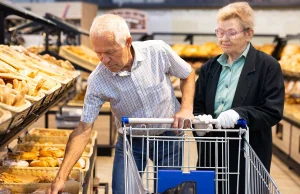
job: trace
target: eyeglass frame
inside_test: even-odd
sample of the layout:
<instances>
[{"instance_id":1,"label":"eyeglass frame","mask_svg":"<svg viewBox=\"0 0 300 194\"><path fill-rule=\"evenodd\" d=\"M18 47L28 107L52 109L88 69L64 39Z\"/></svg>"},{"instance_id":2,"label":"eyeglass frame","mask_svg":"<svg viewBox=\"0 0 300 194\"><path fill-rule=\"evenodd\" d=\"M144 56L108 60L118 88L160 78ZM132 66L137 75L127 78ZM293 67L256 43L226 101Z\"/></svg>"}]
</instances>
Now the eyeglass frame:
<instances>
[{"instance_id":1,"label":"eyeglass frame","mask_svg":"<svg viewBox=\"0 0 300 194\"><path fill-rule=\"evenodd\" d=\"M224 32L222 36L220 37L218 37L217 33L218 29L219 29L221 28L217 28L216 30L215 28L215 33L217 37L218 38L222 38L225 34L227 38L230 39L234 36L235 36L240 33L243 32L250 30L248 29L250 28L245 28L241 31L237 32L235 29L231 29L224 31L226 30L223 30ZM230 30L234 30L235 32L235 34L230 36L230 37L225 33L229 31Z\"/></svg>"}]
</instances>

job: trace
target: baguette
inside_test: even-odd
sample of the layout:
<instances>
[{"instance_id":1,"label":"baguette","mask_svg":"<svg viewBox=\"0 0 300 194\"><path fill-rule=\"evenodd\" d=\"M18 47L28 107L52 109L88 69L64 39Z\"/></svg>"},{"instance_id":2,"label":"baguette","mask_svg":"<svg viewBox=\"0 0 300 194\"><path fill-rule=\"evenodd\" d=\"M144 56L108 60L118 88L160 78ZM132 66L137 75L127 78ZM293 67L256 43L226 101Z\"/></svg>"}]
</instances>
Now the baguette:
<instances>
[{"instance_id":1,"label":"baguette","mask_svg":"<svg viewBox=\"0 0 300 194\"><path fill-rule=\"evenodd\" d=\"M10 96L10 92L11 92L10 88L6 87L5 86L3 93L3 102L4 104L8 104L8 99Z\"/></svg>"},{"instance_id":2,"label":"baguette","mask_svg":"<svg viewBox=\"0 0 300 194\"><path fill-rule=\"evenodd\" d=\"M29 79L21 75L18 75L10 73L0 73L0 78L5 79L10 79L14 80L13 79L23 80L27 80Z\"/></svg>"}]
</instances>

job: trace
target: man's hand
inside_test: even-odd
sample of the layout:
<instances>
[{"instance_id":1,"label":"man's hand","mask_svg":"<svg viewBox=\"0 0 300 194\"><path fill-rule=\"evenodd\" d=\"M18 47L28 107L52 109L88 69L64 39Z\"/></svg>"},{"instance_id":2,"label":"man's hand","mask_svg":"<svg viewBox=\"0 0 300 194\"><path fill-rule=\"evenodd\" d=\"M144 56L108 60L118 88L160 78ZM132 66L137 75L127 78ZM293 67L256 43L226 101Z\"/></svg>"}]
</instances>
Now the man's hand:
<instances>
[{"instance_id":1,"label":"man's hand","mask_svg":"<svg viewBox=\"0 0 300 194\"><path fill-rule=\"evenodd\" d=\"M188 120L189 118L192 122L194 118L194 115L192 114L192 110L184 109L178 112L173 116L174 120L174 123L172 124L172 128L187 128L191 127L191 123ZM183 125L183 121L185 120L184 127Z\"/></svg>"},{"instance_id":2,"label":"man's hand","mask_svg":"<svg viewBox=\"0 0 300 194\"><path fill-rule=\"evenodd\" d=\"M48 187L47 194L57 194L62 191L63 191L63 190L65 186L65 181L57 181L55 180L50 187L49 189Z\"/></svg>"},{"instance_id":3,"label":"man's hand","mask_svg":"<svg viewBox=\"0 0 300 194\"><path fill-rule=\"evenodd\" d=\"M223 112L219 115L217 119L219 120L219 124L215 126L217 127L215 128L222 128L220 127L227 128L234 128L234 125L237 124L237 120L238 121L240 117L238 113L235 111L231 109L229 110L228 110L224 112Z\"/></svg>"}]
</instances>

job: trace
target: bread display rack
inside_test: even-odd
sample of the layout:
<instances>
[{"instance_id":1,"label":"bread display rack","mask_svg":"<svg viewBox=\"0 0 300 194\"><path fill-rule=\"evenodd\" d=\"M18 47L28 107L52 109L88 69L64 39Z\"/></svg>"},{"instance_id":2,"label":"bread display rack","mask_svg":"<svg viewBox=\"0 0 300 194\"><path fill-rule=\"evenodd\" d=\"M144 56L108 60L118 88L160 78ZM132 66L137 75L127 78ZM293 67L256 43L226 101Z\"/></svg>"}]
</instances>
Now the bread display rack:
<instances>
[{"instance_id":1,"label":"bread display rack","mask_svg":"<svg viewBox=\"0 0 300 194\"><path fill-rule=\"evenodd\" d=\"M11 104L15 102L8 103L7 98L0 106L0 144L1 150L5 150L7 145L19 137L24 137L28 128L47 112L51 108L61 101L66 103L76 95L76 85L79 75L75 73L67 79L62 79L45 74L44 70L51 74L53 68L58 72L68 73L57 65L49 66L43 66L47 63L40 61L47 60L51 63L52 59L46 56L43 59L38 56L24 53L23 48L9 48L3 44L0 49L15 49L7 52L7 57L3 56L3 52L1 51L2 60L1 67L1 76L2 80L0 90L4 92L5 88L11 87L9 95L15 98L22 92L18 90L18 84L23 84L21 88L25 85L32 83L36 84L40 81L39 78L44 78L49 83L57 83L50 90L44 90L40 95L34 96L23 93L25 104L19 107L11 107L5 103ZM68 181L66 185L65 191L74 194L89 193L91 190L91 185L94 169L95 162L97 154L95 146L95 141L92 141L86 152L86 157L81 158L85 161L85 167L81 169L76 168L72 169L71 178L76 181ZM5 2L0 2L1 11L0 16L2 19L0 23L1 28L0 33L0 42L4 44L4 18L12 14L28 19L32 20L47 29L49 29L57 26L54 22L34 14L24 9ZM59 167L50 168L46 167L6 167L0 166L1 179L7 170L6 176L13 174L22 176L36 173L37 175L48 174L55 175ZM4 187L14 192L23 193L30 193L42 187L49 187L51 183L1 183L0 187ZM10 68L10 66L16 65L20 65L19 62L14 61L15 57L8 58L12 51L14 56L24 57L24 61L29 58L34 61L26 64L22 64L21 72L18 67ZM34 71L27 71L26 65L29 65ZM24 76L29 74L31 78ZM18 144L19 148L22 143ZM18 54L19 51L22 55ZM38 77L34 77L36 74ZM61 147L66 147L62 145Z\"/></svg>"},{"instance_id":2,"label":"bread display rack","mask_svg":"<svg viewBox=\"0 0 300 194\"><path fill-rule=\"evenodd\" d=\"M278 43L278 54L277 58L281 65L284 77L285 83L285 99L284 112L282 121L276 125L272 128L273 144L273 153L299 174L300 174L300 55L300 47L299 43L293 43L293 41L300 41L300 34L296 35L288 35L285 37L280 39Z\"/></svg>"}]
</instances>

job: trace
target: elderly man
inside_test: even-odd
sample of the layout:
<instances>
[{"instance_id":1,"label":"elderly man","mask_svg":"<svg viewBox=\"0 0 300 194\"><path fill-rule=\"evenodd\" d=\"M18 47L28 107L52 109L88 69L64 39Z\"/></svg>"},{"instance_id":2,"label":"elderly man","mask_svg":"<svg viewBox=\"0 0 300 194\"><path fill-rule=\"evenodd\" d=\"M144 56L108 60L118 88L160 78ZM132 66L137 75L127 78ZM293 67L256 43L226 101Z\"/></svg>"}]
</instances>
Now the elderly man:
<instances>
[{"instance_id":1,"label":"elderly man","mask_svg":"<svg viewBox=\"0 0 300 194\"><path fill-rule=\"evenodd\" d=\"M183 118L193 118L193 103L195 83L195 75L193 70L190 65L183 60L165 43L157 40L142 42L132 42L132 38L125 20L116 15L109 14L100 16L95 19L90 30L90 36L93 49L101 61L89 77L81 121L78 126L71 135L67 144L65 157L60 169L48 193L55 194L63 189L66 180L72 168L81 155L88 142L91 132L93 124L97 117L101 106L106 101L110 101L112 112L115 117L117 127L122 134L121 121L122 116L146 118L174 118L174 122L172 126L164 125L156 125L151 127L169 127L177 128L182 125ZM117 142L114 161L112 186L114 194L124 194L124 170L123 147L122 135L119 135ZM144 150L141 150L142 140L137 140L133 139L132 146L134 156L138 169L141 170L145 165ZM181 107L174 94L170 79L170 74L181 79L182 102ZM174 150L174 153L167 153L163 145L158 145L158 149L159 153L169 154L173 156L180 154L179 148L168 150ZM153 135L176 136L176 132L161 132ZM178 157L170 157L170 159L180 163ZM158 159L160 163L171 162L167 160L161 161Z\"/></svg>"}]
</instances>

